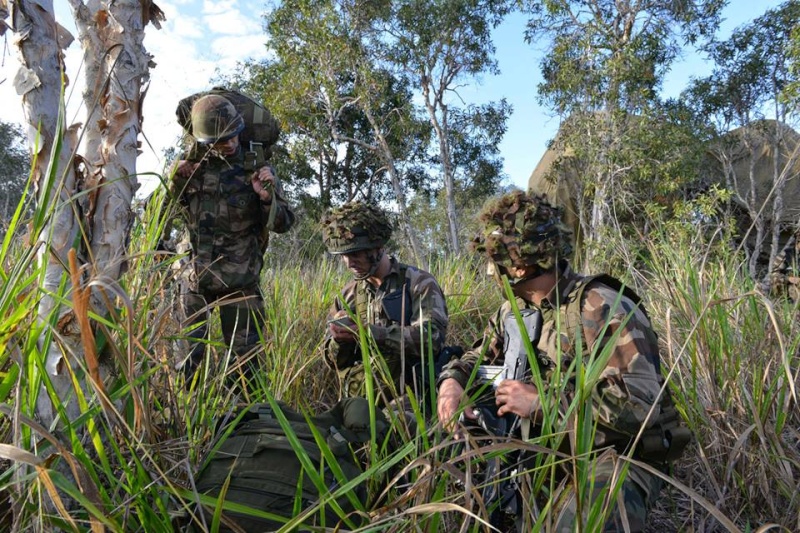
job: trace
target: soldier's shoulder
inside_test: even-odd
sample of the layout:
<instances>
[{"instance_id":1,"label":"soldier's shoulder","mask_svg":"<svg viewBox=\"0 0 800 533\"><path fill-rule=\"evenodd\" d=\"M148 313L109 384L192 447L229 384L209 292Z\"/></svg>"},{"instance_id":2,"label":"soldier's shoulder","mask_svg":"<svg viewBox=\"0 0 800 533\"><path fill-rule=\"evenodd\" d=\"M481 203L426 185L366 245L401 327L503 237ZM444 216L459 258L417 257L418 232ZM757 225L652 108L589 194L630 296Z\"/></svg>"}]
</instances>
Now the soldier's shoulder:
<instances>
[{"instance_id":1,"label":"soldier's shoulder","mask_svg":"<svg viewBox=\"0 0 800 533\"><path fill-rule=\"evenodd\" d=\"M400 268L405 270L405 277L413 283L411 284L428 283L435 283L438 287L438 282L434 276L429 272L413 265L410 265L401 263Z\"/></svg>"}]
</instances>

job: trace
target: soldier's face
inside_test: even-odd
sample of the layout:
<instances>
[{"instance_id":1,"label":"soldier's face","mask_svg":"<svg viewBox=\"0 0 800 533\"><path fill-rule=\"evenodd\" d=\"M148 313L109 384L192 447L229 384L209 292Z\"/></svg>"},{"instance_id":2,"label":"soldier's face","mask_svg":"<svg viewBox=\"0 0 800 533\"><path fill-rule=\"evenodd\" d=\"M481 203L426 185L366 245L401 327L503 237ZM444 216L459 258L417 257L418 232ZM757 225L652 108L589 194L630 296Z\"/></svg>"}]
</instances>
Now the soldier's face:
<instances>
[{"instance_id":1,"label":"soldier's face","mask_svg":"<svg viewBox=\"0 0 800 533\"><path fill-rule=\"evenodd\" d=\"M358 251L341 255L342 259L346 266L355 277L360 279L370 274L376 257L376 250L360 250Z\"/></svg>"},{"instance_id":2,"label":"soldier's face","mask_svg":"<svg viewBox=\"0 0 800 533\"><path fill-rule=\"evenodd\" d=\"M227 140L219 141L213 144L213 149L219 153L224 156L231 156L235 154L238 149L239 145L239 138L237 134Z\"/></svg>"}]
</instances>

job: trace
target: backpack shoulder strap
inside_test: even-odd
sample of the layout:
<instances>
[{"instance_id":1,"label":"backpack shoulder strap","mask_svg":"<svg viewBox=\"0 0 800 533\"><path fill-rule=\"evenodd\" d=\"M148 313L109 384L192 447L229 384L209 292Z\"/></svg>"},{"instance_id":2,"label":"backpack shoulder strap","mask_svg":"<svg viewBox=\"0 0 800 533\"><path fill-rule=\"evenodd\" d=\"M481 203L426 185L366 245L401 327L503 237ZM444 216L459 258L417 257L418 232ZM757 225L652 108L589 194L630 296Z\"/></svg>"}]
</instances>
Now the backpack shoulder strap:
<instances>
[{"instance_id":1,"label":"backpack shoulder strap","mask_svg":"<svg viewBox=\"0 0 800 533\"><path fill-rule=\"evenodd\" d=\"M580 325L582 321L582 305L586 288L594 282L599 282L622 294L628 298L647 316L647 312L641 304L642 302L641 298L629 287L616 278L607 274L598 274L581 277L576 283L570 294L562 307L561 320L561 329L567 335L571 342L573 341Z\"/></svg>"}]
</instances>

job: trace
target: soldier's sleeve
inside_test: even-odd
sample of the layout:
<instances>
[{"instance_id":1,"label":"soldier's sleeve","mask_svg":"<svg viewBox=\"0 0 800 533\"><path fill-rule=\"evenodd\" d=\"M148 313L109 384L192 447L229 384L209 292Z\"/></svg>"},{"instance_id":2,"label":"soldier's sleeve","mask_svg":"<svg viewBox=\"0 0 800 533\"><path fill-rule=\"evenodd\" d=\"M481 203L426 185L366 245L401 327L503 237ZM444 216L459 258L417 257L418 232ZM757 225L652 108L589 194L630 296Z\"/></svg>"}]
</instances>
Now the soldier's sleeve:
<instances>
[{"instance_id":1,"label":"soldier's sleeve","mask_svg":"<svg viewBox=\"0 0 800 533\"><path fill-rule=\"evenodd\" d=\"M270 221L271 209L278 209L274 216L273 226L269 230L277 233L285 233L294 225L295 219L295 215L285 198L282 186L280 180L272 167L270 167L275 178L275 186L273 191L274 197L274 201L262 202L261 207L263 215L263 220Z\"/></svg>"},{"instance_id":2,"label":"soldier's sleeve","mask_svg":"<svg viewBox=\"0 0 800 533\"><path fill-rule=\"evenodd\" d=\"M591 392L593 411L600 422L617 431L631 435L638 432L654 404L660 402L660 392L663 379L660 374L660 364L657 338L645 313L625 296L618 301L617 291L603 285L598 285L586 291L582 314L583 332L588 354L598 358L608 357L606 364ZM658 419L659 412L657 407L649 418L647 428Z\"/></svg>"},{"instance_id":3,"label":"soldier's sleeve","mask_svg":"<svg viewBox=\"0 0 800 533\"><path fill-rule=\"evenodd\" d=\"M370 325L372 335L379 347L400 354L401 344L407 355L415 357L430 353L435 357L440 352L444 345L448 323L448 316L444 294L433 276L427 272L415 270L409 270L410 277L406 277L410 285L411 302L405 305L410 305L412 310L411 322L407 325L393 324L387 327Z\"/></svg>"},{"instance_id":4,"label":"soldier's sleeve","mask_svg":"<svg viewBox=\"0 0 800 533\"><path fill-rule=\"evenodd\" d=\"M485 361L489 364L502 364L503 354L504 335L502 325L503 307L494 314L484 331L483 336L474 343L470 350L466 351L461 358L451 361L444 367L437 380L437 387L443 381L450 378L455 379L465 389L475 367Z\"/></svg>"},{"instance_id":5,"label":"soldier's sleeve","mask_svg":"<svg viewBox=\"0 0 800 533\"><path fill-rule=\"evenodd\" d=\"M329 320L346 305L353 309L355 300L355 284L351 282L344 287L340 296L336 298L329 310L326 321L326 331L322 346L325 362L335 369L340 369L347 368L361 360L357 342L350 342L338 343L331 337L327 328L327 320Z\"/></svg>"}]
</instances>

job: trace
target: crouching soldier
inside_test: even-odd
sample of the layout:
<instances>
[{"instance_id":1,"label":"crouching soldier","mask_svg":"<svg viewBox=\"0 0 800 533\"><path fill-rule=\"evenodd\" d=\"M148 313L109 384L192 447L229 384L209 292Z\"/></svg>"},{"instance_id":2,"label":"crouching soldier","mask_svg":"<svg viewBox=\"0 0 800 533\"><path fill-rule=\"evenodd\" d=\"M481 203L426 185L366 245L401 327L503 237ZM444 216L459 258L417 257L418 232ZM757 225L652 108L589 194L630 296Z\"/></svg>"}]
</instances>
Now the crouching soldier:
<instances>
[{"instance_id":1,"label":"crouching soldier","mask_svg":"<svg viewBox=\"0 0 800 533\"><path fill-rule=\"evenodd\" d=\"M444 345L448 321L444 295L436 280L430 273L400 262L385 252L385 246L392 234L392 227L385 213L376 206L360 202L353 202L328 211L322 220L324 242L329 252L340 257L354 277L343 289L332 305L328 317L329 324L323 344L326 359L338 372L346 396L363 396L365 375L357 322L367 329L369 340L377 349L368 359L377 384L380 404L386 405L404 393L406 385L414 384L414 372L425 372L416 364L437 357Z\"/></svg>"},{"instance_id":2,"label":"crouching soldier","mask_svg":"<svg viewBox=\"0 0 800 533\"><path fill-rule=\"evenodd\" d=\"M562 420L588 411L597 427L591 452L589 501L577 502L576 469L558 469L557 479L542 490L565 483L566 491L535 495L554 505L549 531L574 531L576 522L584 522L593 502L609 496L610 485L619 478L624 462L616 459L624 453L663 471L668 463L679 455L689 439L689 432L682 427L661 375L657 338L639 297L609 275L585 276L572 271L567 261L572 251L571 232L562 223L560 210L550 205L545 198L515 191L488 203L481 215L483 230L475 242L476 250L485 254L499 283L508 280L520 317L515 315L511 301L506 301L492 318L481 340L459 359L447 365L439 378L438 417L452 433L464 431L457 419L462 410L467 422L474 421L480 410L465 407L470 401L465 392L477 365L501 365L512 357L526 365L529 361L523 339L530 338L542 390L538 389L530 374L521 377L506 365L507 376L493 390L494 417L513 416L519 422L520 432L543 437L544 402L548 402L549 427L574 428L580 423ZM647 514L662 485L660 477L632 463L602 531L644 531ZM585 366L596 354L608 354L607 362L587 390L575 391L574 365L580 356ZM567 435L559 450L577 454L575 435ZM632 445L643 426L645 430L636 447ZM583 398L588 405L574 406L575 398Z\"/></svg>"}]
</instances>

